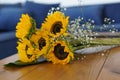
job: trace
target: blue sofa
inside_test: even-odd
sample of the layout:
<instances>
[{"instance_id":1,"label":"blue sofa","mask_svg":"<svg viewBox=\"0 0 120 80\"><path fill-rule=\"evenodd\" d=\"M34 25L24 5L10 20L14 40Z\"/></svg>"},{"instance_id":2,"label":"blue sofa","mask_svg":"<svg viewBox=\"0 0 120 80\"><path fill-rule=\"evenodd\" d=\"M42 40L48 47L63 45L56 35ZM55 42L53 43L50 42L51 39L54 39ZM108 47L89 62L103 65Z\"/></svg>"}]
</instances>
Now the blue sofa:
<instances>
[{"instance_id":1,"label":"blue sofa","mask_svg":"<svg viewBox=\"0 0 120 80\"><path fill-rule=\"evenodd\" d=\"M13 54L17 53L17 48L16 50L17 42L17 38L15 36L15 28L19 19L20 18L22 13L27 13L31 16L36 20L37 27L39 28L41 25L41 24L45 19L49 10L52 7L57 7L61 4L44 4L36 3L28 1L24 4L19 4L21 3L10 5L0 5L0 59L4 58ZM88 19L90 18L94 20L95 20L95 25L98 27L94 30L96 31L99 31L99 26L103 24L103 21L105 17L107 17L111 18L115 20L115 28L117 28L120 32L120 25L119 27L120 17L120 10L119 12L120 3L115 3L113 4L108 4L98 5L82 6L82 10L81 12L80 6L77 6L67 7L67 9L64 13L66 14L64 15L70 16L70 20L72 20L78 17L79 16L86 18L84 19Z\"/></svg>"},{"instance_id":2,"label":"blue sofa","mask_svg":"<svg viewBox=\"0 0 120 80\"><path fill-rule=\"evenodd\" d=\"M66 11L64 11L65 14L69 16L70 16L70 20L73 20L79 16L84 18L84 21L88 21L86 20L90 19L95 21L94 25L95 23L95 28L92 30L101 32L106 31L110 31L108 30L112 29L112 25L114 25L115 28L119 31L120 31L120 12L119 7L120 9L120 3L113 3L111 4L107 4L93 5L83 6L79 6L67 7ZM113 20L115 20L115 22L111 25L109 25L109 27L105 29L100 30L102 29L99 28L104 25L102 24L106 24L104 22L104 18L109 18Z\"/></svg>"}]
</instances>

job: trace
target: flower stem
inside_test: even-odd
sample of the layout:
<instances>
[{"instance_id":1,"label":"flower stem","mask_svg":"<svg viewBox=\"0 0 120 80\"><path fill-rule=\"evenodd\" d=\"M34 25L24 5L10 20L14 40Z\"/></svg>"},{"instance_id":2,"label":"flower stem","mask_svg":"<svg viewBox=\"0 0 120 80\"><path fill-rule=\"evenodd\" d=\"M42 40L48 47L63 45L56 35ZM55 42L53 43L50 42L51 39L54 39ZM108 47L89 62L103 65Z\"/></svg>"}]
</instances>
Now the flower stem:
<instances>
[{"instance_id":1,"label":"flower stem","mask_svg":"<svg viewBox=\"0 0 120 80\"><path fill-rule=\"evenodd\" d=\"M110 46L115 45L120 45L120 38L97 38L93 39L89 44L83 45L85 44L80 44L80 40L73 42L72 41L73 49L74 50L81 49L89 47L103 46L107 46L112 45ZM77 44L76 45L76 46L73 45Z\"/></svg>"}]
</instances>

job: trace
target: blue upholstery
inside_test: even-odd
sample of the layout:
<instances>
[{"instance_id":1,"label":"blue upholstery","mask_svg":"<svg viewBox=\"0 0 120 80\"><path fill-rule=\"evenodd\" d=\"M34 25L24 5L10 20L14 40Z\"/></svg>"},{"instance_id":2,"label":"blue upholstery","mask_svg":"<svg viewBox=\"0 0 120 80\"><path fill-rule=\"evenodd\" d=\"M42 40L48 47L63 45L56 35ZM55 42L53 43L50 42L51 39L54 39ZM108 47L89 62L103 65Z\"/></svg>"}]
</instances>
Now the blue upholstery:
<instances>
[{"instance_id":1,"label":"blue upholstery","mask_svg":"<svg viewBox=\"0 0 120 80\"><path fill-rule=\"evenodd\" d=\"M42 24L47 16L48 11L52 8L50 7L57 7L60 5L58 4L44 4L36 3L28 1L28 2L25 3L24 7L28 12L32 12L32 16L36 21L37 28L38 27L42 26L41 25L41 22Z\"/></svg>"},{"instance_id":2,"label":"blue upholstery","mask_svg":"<svg viewBox=\"0 0 120 80\"><path fill-rule=\"evenodd\" d=\"M15 30L16 26L19 21L19 17L20 18L22 13L26 13L26 11L24 9L20 8L3 8L2 10L1 8L0 15L0 30L6 30L10 31L11 30Z\"/></svg>"},{"instance_id":3,"label":"blue upholstery","mask_svg":"<svg viewBox=\"0 0 120 80\"><path fill-rule=\"evenodd\" d=\"M116 21L114 22L116 23L120 23L120 3L116 3L118 4L109 4L105 5L104 14L105 12L104 16L108 18L110 18Z\"/></svg>"},{"instance_id":4,"label":"blue upholstery","mask_svg":"<svg viewBox=\"0 0 120 80\"><path fill-rule=\"evenodd\" d=\"M103 26L98 26L100 25L94 26L96 27L92 30L95 32L109 32L109 31L114 29L120 32L120 24L116 23L117 24L110 25L106 25L109 27L104 27L103 29ZM114 27L112 26L114 25Z\"/></svg>"},{"instance_id":5,"label":"blue upholstery","mask_svg":"<svg viewBox=\"0 0 120 80\"><path fill-rule=\"evenodd\" d=\"M10 31L12 32L4 32L0 33L0 59L2 59L3 58L11 55L17 53L17 48L16 50L17 43L17 39L15 37L15 31Z\"/></svg>"},{"instance_id":6,"label":"blue upholstery","mask_svg":"<svg viewBox=\"0 0 120 80\"><path fill-rule=\"evenodd\" d=\"M15 7L21 7L23 5L20 3L16 3L18 4L0 4L0 9L3 8L9 8L12 7L10 8Z\"/></svg>"},{"instance_id":7,"label":"blue upholstery","mask_svg":"<svg viewBox=\"0 0 120 80\"><path fill-rule=\"evenodd\" d=\"M15 31L8 31L10 32L6 31L8 32L1 32L0 35L0 42L7 40L14 39L15 37Z\"/></svg>"},{"instance_id":8,"label":"blue upholstery","mask_svg":"<svg viewBox=\"0 0 120 80\"><path fill-rule=\"evenodd\" d=\"M103 6L79 6L75 7L68 7L66 11L65 12L66 15L69 16L70 16L70 20L75 20L73 19L78 18L78 16L82 17L86 20L91 19L95 21L95 24L100 25L102 24L102 21L103 17L102 19L103 15Z\"/></svg>"}]
</instances>

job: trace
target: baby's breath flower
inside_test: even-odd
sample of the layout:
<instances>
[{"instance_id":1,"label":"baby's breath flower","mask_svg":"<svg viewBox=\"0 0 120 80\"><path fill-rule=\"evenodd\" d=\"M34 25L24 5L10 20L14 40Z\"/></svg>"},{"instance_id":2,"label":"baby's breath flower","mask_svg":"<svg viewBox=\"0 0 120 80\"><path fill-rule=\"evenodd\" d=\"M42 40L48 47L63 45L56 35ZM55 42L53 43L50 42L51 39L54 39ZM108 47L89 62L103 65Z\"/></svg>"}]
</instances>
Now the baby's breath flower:
<instances>
[{"instance_id":1,"label":"baby's breath flower","mask_svg":"<svg viewBox=\"0 0 120 80\"><path fill-rule=\"evenodd\" d=\"M71 35L71 37L73 37L73 39L78 40L78 42L80 42L75 44L79 44L87 46L91 41L92 40L90 36L93 36L93 33L92 28L95 26L93 25L94 21L90 19L89 18L87 22L84 22L84 19L79 17L77 19L70 21L70 24L68 26L68 33L72 34ZM71 40L72 42L73 40L71 38Z\"/></svg>"}]
</instances>

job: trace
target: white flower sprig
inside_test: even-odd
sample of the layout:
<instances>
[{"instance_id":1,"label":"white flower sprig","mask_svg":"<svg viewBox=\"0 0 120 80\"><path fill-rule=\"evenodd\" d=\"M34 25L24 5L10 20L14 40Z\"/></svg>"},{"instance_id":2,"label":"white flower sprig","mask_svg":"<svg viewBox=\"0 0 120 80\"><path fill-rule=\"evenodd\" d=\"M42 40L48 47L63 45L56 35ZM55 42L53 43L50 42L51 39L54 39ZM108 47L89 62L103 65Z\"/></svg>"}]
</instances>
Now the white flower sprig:
<instances>
[{"instance_id":1,"label":"white flower sprig","mask_svg":"<svg viewBox=\"0 0 120 80\"><path fill-rule=\"evenodd\" d=\"M91 41L94 37L93 36L94 32L92 30L94 27L94 21L90 19L87 20L89 21L86 21L82 18L78 17L77 19L70 21L69 25L68 26L68 33L70 33L70 37L73 38L69 40L74 40L72 39L77 40L80 42L78 43L77 42L77 46L79 43L81 45L85 45L83 46L89 47L89 45Z\"/></svg>"}]
</instances>

